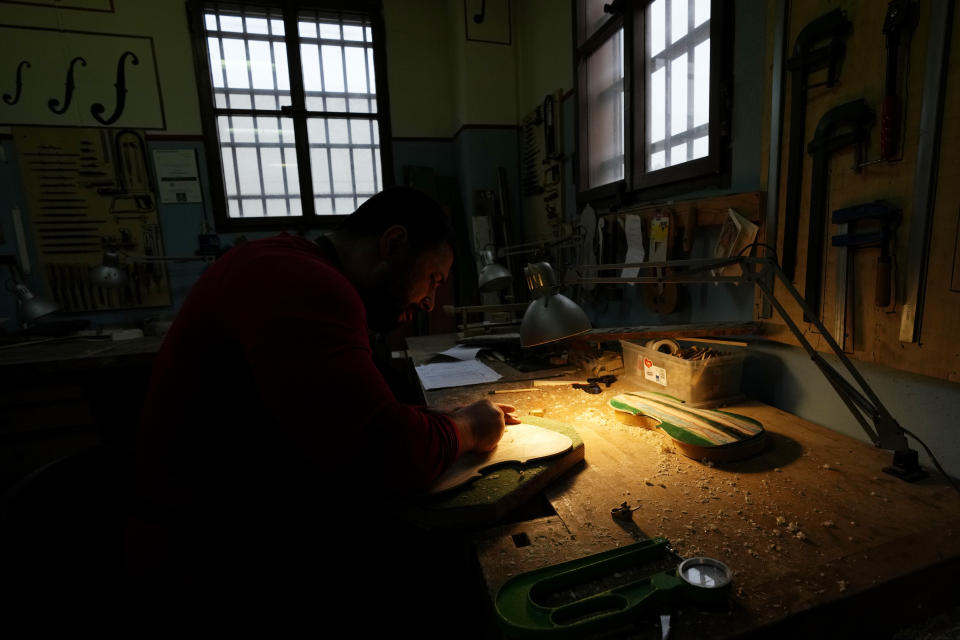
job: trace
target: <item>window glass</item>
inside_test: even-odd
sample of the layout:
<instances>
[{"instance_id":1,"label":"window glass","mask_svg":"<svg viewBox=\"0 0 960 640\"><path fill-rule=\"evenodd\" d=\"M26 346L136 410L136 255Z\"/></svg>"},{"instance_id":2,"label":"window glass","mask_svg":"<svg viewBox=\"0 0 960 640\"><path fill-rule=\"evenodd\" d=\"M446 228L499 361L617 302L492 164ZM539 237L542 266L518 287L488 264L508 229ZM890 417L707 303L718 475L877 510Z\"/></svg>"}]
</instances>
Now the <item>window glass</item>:
<instances>
[{"instance_id":1,"label":"window glass","mask_svg":"<svg viewBox=\"0 0 960 640\"><path fill-rule=\"evenodd\" d=\"M218 142L229 218L302 215L297 148L301 144L309 158L316 214L348 214L369 197L383 188L373 58L373 31L369 19L320 10L299 11L297 23L306 115L294 113L294 117L306 119L307 140L296 140L294 118L279 110L292 104L291 83L281 9L251 7L223 9L211 4L202 14ZM366 114L362 117L342 117L348 114ZM274 117L263 112L277 112Z\"/></svg>"},{"instance_id":2,"label":"window glass","mask_svg":"<svg viewBox=\"0 0 960 640\"><path fill-rule=\"evenodd\" d=\"M707 156L709 148L708 144L710 101L710 2L706 0L654 0L647 13L646 56L647 82L646 102L647 132L645 143L647 171L654 171Z\"/></svg>"},{"instance_id":3,"label":"window glass","mask_svg":"<svg viewBox=\"0 0 960 640\"><path fill-rule=\"evenodd\" d=\"M622 179L624 175L624 99L623 30L620 29L585 60L586 70L585 74L587 98L586 112L588 143L588 187L595 187Z\"/></svg>"}]
</instances>

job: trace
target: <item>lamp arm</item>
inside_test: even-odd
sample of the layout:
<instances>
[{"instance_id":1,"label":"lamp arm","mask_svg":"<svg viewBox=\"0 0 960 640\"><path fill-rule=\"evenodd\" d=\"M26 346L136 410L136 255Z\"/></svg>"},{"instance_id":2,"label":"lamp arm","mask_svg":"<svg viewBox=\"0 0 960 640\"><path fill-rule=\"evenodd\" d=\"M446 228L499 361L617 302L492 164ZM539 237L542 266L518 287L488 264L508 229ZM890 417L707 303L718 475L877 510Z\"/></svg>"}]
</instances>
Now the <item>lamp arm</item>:
<instances>
[{"instance_id":1,"label":"lamp arm","mask_svg":"<svg viewBox=\"0 0 960 640\"><path fill-rule=\"evenodd\" d=\"M729 258L593 265L579 265L566 273L565 284L625 284L749 282L757 286L781 317L790 331L817 366L876 446L900 452L909 450L903 429L890 414L864 378L836 342L814 312L772 258L768 257L734 256ZM854 385L824 359L810 343L803 332L774 294L771 275L775 276L798 304L854 381ZM581 276L580 271L620 269L627 268L654 269L657 275L613 278ZM733 264L740 265L742 273L737 276L712 275L716 270ZM681 273L667 269L682 269Z\"/></svg>"},{"instance_id":2,"label":"lamp arm","mask_svg":"<svg viewBox=\"0 0 960 640\"><path fill-rule=\"evenodd\" d=\"M579 227L569 235L557 240L546 240L538 242L532 242L503 247L498 249L489 244L484 248L493 247L497 258L506 257L530 253L538 249L548 250L549 249L573 247L579 245L583 240L586 234L582 227Z\"/></svg>"},{"instance_id":3,"label":"lamp arm","mask_svg":"<svg viewBox=\"0 0 960 640\"><path fill-rule=\"evenodd\" d=\"M854 403L870 415L876 433L863 427L877 446L896 451L909 449L903 429L890 414L865 379L842 350L818 317L776 263L767 258L762 258L763 267L757 271L750 270L750 278L773 305L795 336L837 391L857 419L864 425L863 419ZM856 388L840 375L812 346L774 295L768 280L763 276L771 271L796 301L856 383ZM749 258L743 260L758 260Z\"/></svg>"}]
</instances>

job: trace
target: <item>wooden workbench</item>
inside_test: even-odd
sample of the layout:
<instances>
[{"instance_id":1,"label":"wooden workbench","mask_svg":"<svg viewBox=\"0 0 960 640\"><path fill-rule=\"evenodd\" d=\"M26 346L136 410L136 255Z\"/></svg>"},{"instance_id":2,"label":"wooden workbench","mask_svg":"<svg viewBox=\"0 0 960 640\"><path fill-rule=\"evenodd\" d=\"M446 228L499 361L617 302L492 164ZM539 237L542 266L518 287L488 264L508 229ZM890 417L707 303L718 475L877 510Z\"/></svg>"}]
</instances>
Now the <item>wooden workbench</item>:
<instances>
[{"instance_id":1,"label":"wooden workbench","mask_svg":"<svg viewBox=\"0 0 960 640\"><path fill-rule=\"evenodd\" d=\"M876 637L948 603L960 604L960 590L949 576L960 568L960 496L938 475L912 485L882 472L892 455L759 402L745 402L730 409L761 421L769 434L769 446L763 454L746 461L711 466L680 456L662 433L615 422L606 400L630 388L620 381L598 396L565 387L502 396L518 408L519 417L533 409L544 409L546 417L574 426L585 443L585 461L551 484L544 492L557 515L492 528L476 535L477 553L491 598L506 580L518 573L612 549L647 537L664 536L681 556L705 555L724 561L735 573L730 609L705 612L689 608L674 617L674 638L775 637ZM427 392L429 403L456 407L486 396L490 388L529 386L507 378L499 383ZM609 510L625 501L637 507L631 524L613 520Z\"/></svg>"},{"instance_id":2,"label":"wooden workbench","mask_svg":"<svg viewBox=\"0 0 960 640\"><path fill-rule=\"evenodd\" d=\"M145 337L115 342L108 339L86 339L39 341L0 348L0 490L41 465L99 444L131 446L150 373L153 359L162 342L161 337Z\"/></svg>"}]
</instances>

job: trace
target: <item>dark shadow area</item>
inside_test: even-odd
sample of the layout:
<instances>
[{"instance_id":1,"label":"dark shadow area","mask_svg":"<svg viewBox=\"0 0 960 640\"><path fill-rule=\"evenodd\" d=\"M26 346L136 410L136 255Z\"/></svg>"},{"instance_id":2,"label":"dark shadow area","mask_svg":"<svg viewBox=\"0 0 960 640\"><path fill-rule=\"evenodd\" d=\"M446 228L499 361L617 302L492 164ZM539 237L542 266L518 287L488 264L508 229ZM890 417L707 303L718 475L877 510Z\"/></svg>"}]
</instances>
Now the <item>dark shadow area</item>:
<instances>
[{"instance_id":1,"label":"dark shadow area","mask_svg":"<svg viewBox=\"0 0 960 640\"><path fill-rule=\"evenodd\" d=\"M771 355L748 349L744 359L741 384L742 390L749 397L765 404L776 406L777 391L784 383L783 379L785 370L784 363L779 359Z\"/></svg>"},{"instance_id":2,"label":"dark shadow area","mask_svg":"<svg viewBox=\"0 0 960 640\"><path fill-rule=\"evenodd\" d=\"M815 638L832 639L869 638L873 640L906 639L900 630L956 608L960 600L954 577L960 569L960 560L955 559L883 584L841 600L794 615L776 624L736 637L752 640L772 638L787 640ZM917 638L931 638L919 634Z\"/></svg>"},{"instance_id":3,"label":"dark shadow area","mask_svg":"<svg viewBox=\"0 0 960 640\"><path fill-rule=\"evenodd\" d=\"M714 463L715 467L729 472L746 474L753 473L761 473L784 467L800 458L803 453L802 446L794 440L782 434L766 431L766 446L760 454L745 460L723 463Z\"/></svg>"},{"instance_id":4,"label":"dark shadow area","mask_svg":"<svg viewBox=\"0 0 960 640\"><path fill-rule=\"evenodd\" d=\"M611 516L613 522L630 535L636 540L644 540L649 539L653 536L643 530L632 520L625 520Z\"/></svg>"}]
</instances>

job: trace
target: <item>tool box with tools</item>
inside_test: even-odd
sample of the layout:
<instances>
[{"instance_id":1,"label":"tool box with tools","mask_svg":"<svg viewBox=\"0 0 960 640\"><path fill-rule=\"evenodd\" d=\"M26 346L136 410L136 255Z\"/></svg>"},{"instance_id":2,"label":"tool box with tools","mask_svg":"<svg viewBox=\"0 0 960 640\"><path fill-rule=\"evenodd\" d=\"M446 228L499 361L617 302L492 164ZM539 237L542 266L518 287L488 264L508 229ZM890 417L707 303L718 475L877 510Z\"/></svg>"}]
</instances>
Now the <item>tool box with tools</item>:
<instances>
[{"instance_id":1,"label":"tool box with tools","mask_svg":"<svg viewBox=\"0 0 960 640\"><path fill-rule=\"evenodd\" d=\"M685 402L690 407L712 407L735 403L743 399L741 384L744 350L731 347L722 351L709 347L692 345L688 346L671 339L649 341L643 344L621 339L624 365L624 382L640 390L665 393Z\"/></svg>"}]
</instances>

